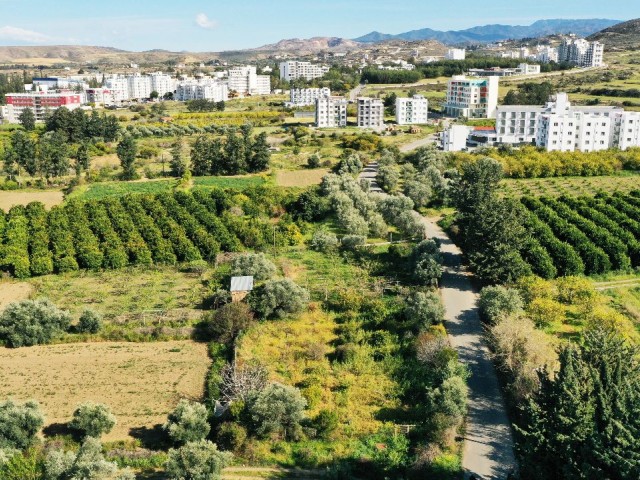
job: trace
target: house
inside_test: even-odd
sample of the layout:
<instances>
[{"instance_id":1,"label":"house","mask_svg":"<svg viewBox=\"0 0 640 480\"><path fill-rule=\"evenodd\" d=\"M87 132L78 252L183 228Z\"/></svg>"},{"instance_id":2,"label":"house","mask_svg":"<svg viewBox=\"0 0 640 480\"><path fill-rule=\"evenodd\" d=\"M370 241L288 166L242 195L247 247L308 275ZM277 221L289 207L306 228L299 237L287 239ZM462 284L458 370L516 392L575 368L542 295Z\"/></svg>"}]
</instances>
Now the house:
<instances>
[{"instance_id":1,"label":"house","mask_svg":"<svg viewBox=\"0 0 640 480\"><path fill-rule=\"evenodd\" d=\"M233 303L237 303L242 301L249 293L249 292L253 290L254 282L253 276L237 276L231 278L230 291Z\"/></svg>"}]
</instances>

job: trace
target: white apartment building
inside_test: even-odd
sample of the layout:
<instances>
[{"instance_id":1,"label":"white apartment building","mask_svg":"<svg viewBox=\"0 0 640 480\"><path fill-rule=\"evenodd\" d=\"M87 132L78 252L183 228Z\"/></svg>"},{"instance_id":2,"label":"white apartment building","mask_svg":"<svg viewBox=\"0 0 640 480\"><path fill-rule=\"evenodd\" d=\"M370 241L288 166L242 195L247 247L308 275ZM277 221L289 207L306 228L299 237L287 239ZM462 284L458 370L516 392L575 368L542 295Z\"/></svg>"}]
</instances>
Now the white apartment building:
<instances>
[{"instance_id":1,"label":"white apartment building","mask_svg":"<svg viewBox=\"0 0 640 480\"><path fill-rule=\"evenodd\" d=\"M498 99L498 93L499 77L473 78L468 78L463 75L453 77L448 83L445 107L445 111L446 115L454 117L479 118L490 118L495 115Z\"/></svg>"},{"instance_id":2,"label":"white apartment building","mask_svg":"<svg viewBox=\"0 0 640 480\"><path fill-rule=\"evenodd\" d=\"M517 69L517 73L521 75L536 75L541 73L541 66L536 64L520 63Z\"/></svg>"},{"instance_id":3,"label":"white apartment building","mask_svg":"<svg viewBox=\"0 0 640 480\"><path fill-rule=\"evenodd\" d=\"M313 64L309 62L293 61L287 61L285 62L281 62L279 66L280 70L280 76L282 80L291 81L300 78L305 78L306 80L310 80L324 76L329 70L328 66Z\"/></svg>"},{"instance_id":4,"label":"white apartment building","mask_svg":"<svg viewBox=\"0 0 640 480\"><path fill-rule=\"evenodd\" d=\"M363 128L382 129L384 126L384 104L382 100L377 98L363 97L359 97L357 100L357 126Z\"/></svg>"},{"instance_id":5,"label":"white apartment building","mask_svg":"<svg viewBox=\"0 0 640 480\"><path fill-rule=\"evenodd\" d=\"M101 105L104 106L113 105L117 103L111 90L105 87L99 87L97 88L89 88L85 90L86 99L88 103L93 103L97 106Z\"/></svg>"},{"instance_id":6,"label":"white apartment building","mask_svg":"<svg viewBox=\"0 0 640 480\"><path fill-rule=\"evenodd\" d=\"M224 83L213 81L210 79L206 79L200 81L190 80L179 82L176 86L175 98L179 101L186 101L204 99L216 102L224 101L228 101L228 86Z\"/></svg>"},{"instance_id":7,"label":"white apartment building","mask_svg":"<svg viewBox=\"0 0 640 480\"><path fill-rule=\"evenodd\" d=\"M129 99L135 99L140 100L149 98L152 90L151 85L151 78L148 76L144 76L140 74L134 74L126 77L127 78L127 82Z\"/></svg>"},{"instance_id":8,"label":"white apartment building","mask_svg":"<svg viewBox=\"0 0 640 480\"><path fill-rule=\"evenodd\" d=\"M465 49L461 49L451 48L452 49L448 49L447 53L445 55L445 60L465 60L466 56L466 51Z\"/></svg>"},{"instance_id":9,"label":"white apartment building","mask_svg":"<svg viewBox=\"0 0 640 480\"><path fill-rule=\"evenodd\" d=\"M604 45L599 42L589 42L584 39L565 38L558 48L558 62L568 62L576 65L580 67L599 67L603 65L603 59Z\"/></svg>"},{"instance_id":10,"label":"white apartment building","mask_svg":"<svg viewBox=\"0 0 640 480\"><path fill-rule=\"evenodd\" d=\"M342 97L330 96L324 96L318 98L316 101L316 108L315 119L316 127L321 128L329 128L346 127L347 123L347 110L348 100Z\"/></svg>"},{"instance_id":11,"label":"white apartment building","mask_svg":"<svg viewBox=\"0 0 640 480\"><path fill-rule=\"evenodd\" d=\"M114 102L119 103L126 101L130 99L127 79L123 76L119 75L114 75L106 78L105 77L104 86L109 89L113 96Z\"/></svg>"},{"instance_id":12,"label":"white apartment building","mask_svg":"<svg viewBox=\"0 0 640 480\"><path fill-rule=\"evenodd\" d=\"M257 75L256 66L243 66L241 67L231 68L228 73L228 87L229 91L234 91L241 95L267 95L271 93L270 75Z\"/></svg>"},{"instance_id":13,"label":"white apartment building","mask_svg":"<svg viewBox=\"0 0 640 480\"><path fill-rule=\"evenodd\" d=\"M151 82L151 91L156 91L161 99L165 94L170 92L173 93L175 89L175 81L170 75L164 74L161 72L156 72L149 75Z\"/></svg>"},{"instance_id":14,"label":"white apartment building","mask_svg":"<svg viewBox=\"0 0 640 480\"><path fill-rule=\"evenodd\" d=\"M422 124L426 124L428 116L428 100L420 95L415 95L410 98L396 98L396 121L399 125Z\"/></svg>"},{"instance_id":15,"label":"white apartment building","mask_svg":"<svg viewBox=\"0 0 640 480\"><path fill-rule=\"evenodd\" d=\"M331 96L330 88L292 88L290 91L290 101L285 104L290 107L301 106L314 105L318 98L327 97Z\"/></svg>"},{"instance_id":16,"label":"white apartment building","mask_svg":"<svg viewBox=\"0 0 640 480\"><path fill-rule=\"evenodd\" d=\"M541 106L515 105L502 105L497 107L496 112L496 127L497 139L499 143L518 144L533 143L536 139L538 124L538 116L545 112L546 107Z\"/></svg>"},{"instance_id":17,"label":"white apartment building","mask_svg":"<svg viewBox=\"0 0 640 480\"><path fill-rule=\"evenodd\" d=\"M537 51L536 60L542 63L558 62L558 49L553 47L547 46L540 46Z\"/></svg>"},{"instance_id":18,"label":"white apartment building","mask_svg":"<svg viewBox=\"0 0 640 480\"><path fill-rule=\"evenodd\" d=\"M442 133L442 147L444 151L455 152L465 149L467 145L467 139L470 133L473 129L472 127L461 125L452 125Z\"/></svg>"}]
</instances>

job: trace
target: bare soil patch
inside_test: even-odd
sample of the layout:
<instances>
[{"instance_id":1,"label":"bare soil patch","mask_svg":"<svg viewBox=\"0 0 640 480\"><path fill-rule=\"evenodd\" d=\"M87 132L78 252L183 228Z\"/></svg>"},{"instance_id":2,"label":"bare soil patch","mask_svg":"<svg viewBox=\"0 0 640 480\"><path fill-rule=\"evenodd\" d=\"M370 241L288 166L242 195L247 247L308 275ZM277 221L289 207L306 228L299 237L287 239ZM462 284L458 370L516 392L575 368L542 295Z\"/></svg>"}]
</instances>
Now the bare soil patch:
<instances>
[{"instance_id":1,"label":"bare soil patch","mask_svg":"<svg viewBox=\"0 0 640 480\"><path fill-rule=\"evenodd\" d=\"M29 298L29 297L33 290L33 288L31 284L24 282L0 282L0 311L2 311L8 304Z\"/></svg>"},{"instance_id":2,"label":"bare soil patch","mask_svg":"<svg viewBox=\"0 0 640 480\"><path fill-rule=\"evenodd\" d=\"M276 181L279 186L288 187L305 187L320 184L323 177L328 173L328 169L315 169L311 170L281 171L276 172Z\"/></svg>"},{"instance_id":3,"label":"bare soil patch","mask_svg":"<svg viewBox=\"0 0 640 480\"><path fill-rule=\"evenodd\" d=\"M188 341L174 341L153 343L98 343L50 345L16 349L0 349L0 363L2 370L0 377L0 398L12 397L17 400L37 399L46 413L46 425L69 422L76 405L86 401L101 402L110 406L118 421L113 431L105 436L104 440L124 440L131 437L131 429L145 429L164 422L168 414L181 398L200 399L204 392L204 382L209 363L206 345Z\"/></svg>"},{"instance_id":4,"label":"bare soil patch","mask_svg":"<svg viewBox=\"0 0 640 480\"><path fill-rule=\"evenodd\" d=\"M38 201L43 203L47 209L48 209L63 202L64 197L62 191L29 191L15 190L13 191L0 191L0 208L6 212L14 205L26 205L31 202Z\"/></svg>"}]
</instances>

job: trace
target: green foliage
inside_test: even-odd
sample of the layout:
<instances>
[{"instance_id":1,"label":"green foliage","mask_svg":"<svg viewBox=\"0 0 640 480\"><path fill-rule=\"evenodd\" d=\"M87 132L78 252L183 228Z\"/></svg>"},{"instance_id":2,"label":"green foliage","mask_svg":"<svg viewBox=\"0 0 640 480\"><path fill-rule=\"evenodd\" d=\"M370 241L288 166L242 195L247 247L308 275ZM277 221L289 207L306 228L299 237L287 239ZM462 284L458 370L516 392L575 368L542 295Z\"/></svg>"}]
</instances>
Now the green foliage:
<instances>
[{"instance_id":1,"label":"green foliage","mask_svg":"<svg viewBox=\"0 0 640 480\"><path fill-rule=\"evenodd\" d=\"M22 404L14 403L11 399L0 403L0 449L13 449L24 450L34 443L38 434L44 423L44 416L38 403L34 401L29 401Z\"/></svg>"},{"instance_id":2,"label":"green foliage","mask_svg":"<svg viewBox=\"0 0 640 480\"><path fill-rule=\"evenodd\" d=\"M202 404L185 400L181 400L176 407L173 412L169 414L167 422L163 426L169 437L175 444L188 444L191 442L201 442L209 435L210 427L208 421L208 413L206 407Z\"/></svg>"},{"instance_id":3,"label":"green foliage","mask_svg":"<svg viewBox=\"0 0 640 480\"><path fill-rule=\"evenodd\" d=\"M362 81L374 84L392 84L415 83L422 79L423 75L421 71L417 70L405 71L407 70L385 70L371 67L364 70L362 74Z\"/></svg>"},{"instance_id":4,"label":"green foliage","mask_svg":"<svg viewBox=\"0 0 640 480\"><path fill-rule=\"evenodd\" d=\"M338 239L336 235L332 232L322 229L320 229L315 231L310 242L310 248L317 251L328 253L335 250L338 245Z\"/></svg>"},{"instance_id":5,"label":"green foliage","mask_svg":"<svg viewBox=\"0 0 640 480\"><path fill-rule=\"evenodd\" d=\"M418 331L426 329L433 325L442 324L444 320L445 309L440 297L435 291L415 291L406 298L404 310L404 316L414 327Z\"/></svg>"},{"instance_id":6,"label":"green foliage","mask_svg":"<svg viewBox=\"0 0 640 480\"><path fill-rule=\"evenodd\" d=\"M262 253L248 253L235 256L232 261L231 266L231 275L236 276L253 276L255 280L259 281L269 279L275 275L276 271L275 265Z\"/></svg>"},{"instance_id":7,"label":"green foliage","mask_svg":"<svg viewBox=\"0 0 640 480\"><path fill-rule=\"evenodd\" d=\"M281 318L288 314L297 313L304 309L309 300L309 294L307 290L299 286L291 280L287 279L271 280L256 288L248 295L247 300L252 309L259 318Z\"/></svg>"},{"instance_id":8,"label":"green foliage","mask_svg":"<svg viewBox=\"0 0 640 480\"><path fill-rule=\"evenodd\" d=\"M36 120L34 112L31 108L24 108L18 118L19 122L26 131L34 131L36 124Z\"/></svg>"},{"instance_id":9,"label":"green foliage","mask_svg":"<svg viewBox=\"0 0 640 480\"><path fill-rule=\"evenodd\" d=\"M317 437L326 440L330 439L332 435L336 430L339 424L339 418L338 413L332 410L322 409L311 421L311 426L315 429Z\"/></svg>"},{"instance_id":10,"label":"green foliage","mask_svg":"<svg viewBox=\"0 0 640 480\"><path fill-rule=\"evenodd\" d=\"M125 180L132 180L138 177L135 168L135 163L137 152L137 146L134 138L130 135L125 135L121 141L118 144L116 151L123 170L122 178Z\"/></svg>"},{"instance_id":11,"label":"green foliage","mask_svg":"<svg viewBox=\"0 0 640 480\"><path fill-rule=\"evenodd\" d=\"M166 472L169 478L173 480L217 480L221 478L221 474L222 468L229 464L233 455L231 453L218 451L217 446L211 442L206 440L199 440L201 441L190 442L177 449L169 449L168 458L166 465Z\"/></svg>"},{"instance_id":12,"label":"green foliage","mask_svg":"<svg viewBox=\"0 0 640 480\"><path fill-rule=\"evenodd\" d=\"M482 289L479 300L479 306L482 317L489 323L494 324L506 317L522 312L524 307L523 302L518 290L513 288L509 288L502 286L489 286Z\"/></svg>"},{"instance_id":13,"label":"green foliage","mask_svg":"<svg viewBox=\"0 0 640 480\"><path fill-rule=\"evenodd\" d=\"M190 112L202 112L225 111L225 102L223 101L217 102L205 99L198 99L194 100L186 101L187 110Z\"/></svg>"},{"instance_id":14,"label":"green foliage","mask_svg":"<svg viewBox=\"0 0 640 480\"><path fill-rule=\"evenodd\" d=\"M12 451L3 450L10 453L9 458L5 461L0 460L0 477L4 480L43 480L43 463L38 452L35 448L32 448L21 454L18 450ZM2 451L0 451L0 457L2 457Z\"/></svg>"},{"instance_id":15,"label":"green foliage","mask_svg":"<svg viewBox=\"0 0 640 480\"><path fill-rule=\"evenodd\" d=\"M84 333L95 334L99 332L102 326L102 315L90 309L84 309L79 319L78 325L76 327L76 331L79 333Z\"/></svg>"},{"instance_id":16,"label":"green foliage","mask_svg":"<svg viewBox=\"0 0 640 480\"><path fill-rule=\"evenodd\" d=\"M253 315L248 305L244 303L237 302L226 304L214 311L206 315L204 319L205 328L211 339L219 343L226 344L231 344L237 337L240 333L250 327L254 319Z\"/></svg>"},{"instance_id":17,"label":"green foliage","mask_svg":"<svg viewBox=\"0 0 640 480\"><path fill-rule=\"evenodd\" d=\"M551 83L547 81L541 83L525 82L517 86L517 90L509 90L503 100L503 105L544 105L555 92Z\"/></svg>"},{"instance_id":18,"label":"green foliage","mask_svg":"<svg viewBox=\"0 0 640 480\"><path fill-rule=\"evenodd\" d=\"M300 423L304 418L307 402L297 388L276 383L272 383L260 392L256 392L250 396L247 402L247 407L252 424L253 431L259 436L263 437L273 434L278 435L285 439L297 439L300 435Z\"/></svg>"},{"instance_id":19,"label":"green foliage","mask_svg":"<svg viewBox=\"0 0 640 480\"><path fill-rule=\"evenodd\" d=\"M247 431L243 426L233 422L224 422L219 428L216 438L219 446L224 450L234 452L238 452L243 446L247 437Z\"/></svg>"},{"instance_id":20,"label":"green foliage","mask_svg":"<svg viewBox=\"0 0 640 480\"><path fill-rule=\"evenodd\" d=\"M78 431L84 436L99 438L104 434L109 433L116 424L116 419L107 405L87 402L79 405L73 413L73 417L69 425L73 429Z\"/></svg>"},{"instance_id":21,"label":"green foliage","mask_svg":"<svg viewBox=\"0 0 640 480\"><path fill-rule=\"evenodd\" d=\"M70 112L65 106L54 110L46 119L46 128L47 132L57 132L62 134L72 142L79 142L96 138L100 138L108 142L115 141L119 133L120 129L116 116L104 114L100 115L95 110L89 115L85 113L82 109L76 109Z\"/></svg>"},{"instance_id":22,"label":"green foliage","mask_svg":"<svg viewBox=\"0 0 640 480\"><path fill-rule=\"evenodd\" d=\"M442 274L442 257L439 250L439 244L432 240L424 240L413 248L411 255L411 276L418 284L430 286L436 285Z\"/></svg>"},{"instance_id":23,"label":"green foliage","mask_svg":"<svg viewBox=\"0 0 640 480\"><path fill-rule=\"evenodd\" d=\"M53 339L61 335L68 329L70 322L70 316L68 312L59 309L47 299L27 300L9 304L0 315L0 339L8 346L14 348L48 343Z\"/></svg>"}]
</instances>

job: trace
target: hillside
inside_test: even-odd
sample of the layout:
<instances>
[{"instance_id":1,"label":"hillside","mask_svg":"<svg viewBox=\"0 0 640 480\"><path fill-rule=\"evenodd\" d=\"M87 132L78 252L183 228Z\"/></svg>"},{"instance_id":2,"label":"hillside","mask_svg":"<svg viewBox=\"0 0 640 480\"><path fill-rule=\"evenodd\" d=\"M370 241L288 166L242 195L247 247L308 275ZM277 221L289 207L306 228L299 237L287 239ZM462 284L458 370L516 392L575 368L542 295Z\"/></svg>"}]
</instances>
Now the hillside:
<instances>
[{"instance_id":1,"label":"hillside","mask_svg":"<svg viewBox=\"0 0 640 480\"><path fill-rule=\"evenodd\" d=\"M279 41L278 43L266 45L251 50L254 51L292 52L301 55L317 53L322 51L339 52L346 52L361 47L360 43L352 40L335 37L314 37L309 39L288 39Z\"/></svg>"},{"instance_id":2,"label":"hillside","mask_svg":"<svg viewBox=\"0 0 640 480\"><path fill-rule=\"evenodd\" d=\"M618 20L598 19L573 20L567 19L550 19L548 20L539 20L528 26L490 25L478 26L462 30L439 31L427 28L392 35L379 32L373 32L353 40L360 42L373 43L392 39L417 40L433 39L446 44L471 43L486 43L509 39L529 38L561 33L575 33L582 36L589 35L620 22Z\"/></svg>"},{"instance_id":3,"label":"hillside","mask_svg":"<svg viewBox=\"0 0 640 480\"><path fill-rule=\"evenodd\" d=\"M613 26L605 29L590 36L588 40L597 40L605 44L607 50L621 50L636 49L640 47L640 19L634 19Z\"/></svg>"}]
</instances>

